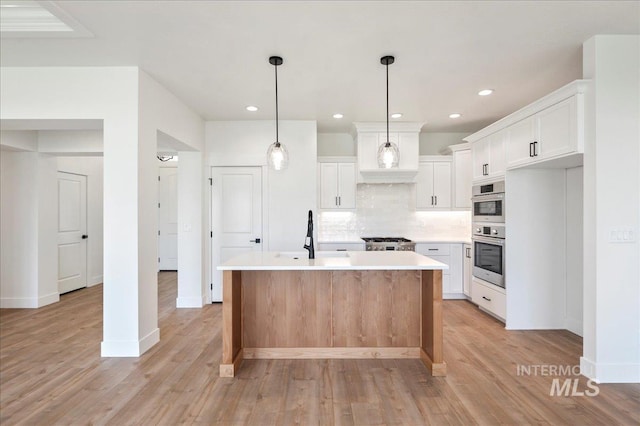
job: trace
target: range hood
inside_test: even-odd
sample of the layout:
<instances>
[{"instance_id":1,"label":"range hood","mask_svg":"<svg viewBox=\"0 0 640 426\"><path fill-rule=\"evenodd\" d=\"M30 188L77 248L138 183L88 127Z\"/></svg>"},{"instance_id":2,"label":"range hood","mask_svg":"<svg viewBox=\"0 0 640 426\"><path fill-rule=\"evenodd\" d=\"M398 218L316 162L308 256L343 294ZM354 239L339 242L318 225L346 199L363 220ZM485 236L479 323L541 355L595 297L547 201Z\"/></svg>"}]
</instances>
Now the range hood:
<instances>
[{"instance_id":1,"label":"range hood","mask_svg":"<svg viewBox=\"0 0 640 426\"><path fill-rule=\"evenodd\" d=\"M389 132L389 140L397 144L399 151L399 163L397 168L384 169L378 167L377 156L378 147L386 141L386 122L369 123L357 122L354 126L353 134L357 142L358 157L359 183L414 183L418 172L419 152L419 133L424 123L403 122L399 123L390 123Z\"/></svg>"},{"instance_id":2,"label":"range hood","mask_svg":"<svg viewBox=\"0 0 640 426\"><path fill-rule=\"evenodd\" d=\"M413 170L394 168L392 169L378 169L360 170L361 179L361 183L415 183L418 169Z\"/></svg>"}]
</instances>

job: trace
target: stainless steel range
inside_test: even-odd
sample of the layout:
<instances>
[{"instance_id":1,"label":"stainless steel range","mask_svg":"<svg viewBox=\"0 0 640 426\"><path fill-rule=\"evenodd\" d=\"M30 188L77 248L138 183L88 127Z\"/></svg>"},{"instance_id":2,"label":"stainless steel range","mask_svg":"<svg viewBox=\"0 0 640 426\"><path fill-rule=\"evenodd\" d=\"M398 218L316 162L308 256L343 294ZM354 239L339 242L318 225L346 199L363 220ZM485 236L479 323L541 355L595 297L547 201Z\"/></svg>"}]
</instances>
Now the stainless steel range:
<instances>
[{"instance_id":1,"label":"stainless steel range","mask_svg":"<svg viewBox=\"0 0 640 426\"><path fill-rule=\"evenodd\" d=\"M362 240L364 240L366 244L365 245L366 251L415 251L415 243L408 239L399 237L400 238L388 237L363 237Z\"/></svg>"}]
</instances>

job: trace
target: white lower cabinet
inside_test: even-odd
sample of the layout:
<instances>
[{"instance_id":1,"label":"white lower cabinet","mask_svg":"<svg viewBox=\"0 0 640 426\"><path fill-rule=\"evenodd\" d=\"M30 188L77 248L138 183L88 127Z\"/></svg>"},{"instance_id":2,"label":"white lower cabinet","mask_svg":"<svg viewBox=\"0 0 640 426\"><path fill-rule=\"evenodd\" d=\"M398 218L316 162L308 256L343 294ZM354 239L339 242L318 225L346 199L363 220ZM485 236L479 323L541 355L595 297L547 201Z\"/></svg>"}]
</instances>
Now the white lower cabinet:
<instances>
[{"instance_id":1,"label":"white lower cabinet","mask_svg":"<svg viewBox=\"0 0 640 426\"><path fill-rule=\"evenodd\" d=\"M457 243L416 243L416 252L448 265L449 269L443 271L443 299L461 299L465 298L463 291L463 244Z\"/></svg>"},{"instance_id":2,"label":"white lower cabinet","mask_svg":"<svg viewBox=\"0 0 640 426\"><path fill-rule=\"evenodd\" d=\"M472 269L473 262L472 257L472 244L464 244L463 247L463 294L469 298L471 297L471 291Z\"/></svg>"},{"instance_id":3,"label":"white lower cabinet","mask_svg":"<svg viewBox=\"0 0 640 426\"><path fill-rule=\"evenodd\" d=\"M497 317L503 321L506 319L506 295L505 290L483 282L474 277L472 280L471 287L472 301L478 305L481 308Z\"/></svg>"},{"instance_id":4,"label":"white lower cabinet","mask_svg":"<svg viewBox=\"0 0 640 426\"><path fill-rule=\"evenodd\" d=\"M365 242L357 243L353 243L318 243L318 251L365 251Z\"/></svg>"}]
</instances>

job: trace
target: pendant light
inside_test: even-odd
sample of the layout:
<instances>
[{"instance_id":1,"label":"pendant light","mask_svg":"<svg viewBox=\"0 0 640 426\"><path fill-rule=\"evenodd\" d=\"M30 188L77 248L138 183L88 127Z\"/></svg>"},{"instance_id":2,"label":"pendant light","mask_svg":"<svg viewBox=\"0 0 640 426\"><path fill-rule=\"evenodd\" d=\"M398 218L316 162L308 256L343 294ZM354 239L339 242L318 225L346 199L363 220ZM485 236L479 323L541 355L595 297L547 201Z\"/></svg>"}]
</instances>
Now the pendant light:
<instances>
[{"instance_id":1,"label":"pendant light","mask_svg":"<svg viewBox=\"0 0 640 426\"><path fill-rule=\"evenodd\" d=\"M398 167L399 157L399 153L398 146L389 140L389 84L388 69L389 65L393 64L396 59L392 56L383 56L380 61L382 64L386 66L386 141L379 146L377 157L379 167L388 169Z\"/></svg>"},{"instance_id":2,"label":"pendant light","mask_svg":"<svg viewBox=\"0 0 640 426\"><path fill-rule=\"evenodd\" d=\"M274 65L275 73L275 89L276 111L276 141L269 146L267 153L267 161L270 168L277 171L284 170L288 165L288 152L284 145L279 142L279 127L278 104L277 66L282 65L283 61L282 57L276 56L271 56L269 59L269 64Z\"/></svg>"}]
</instances>

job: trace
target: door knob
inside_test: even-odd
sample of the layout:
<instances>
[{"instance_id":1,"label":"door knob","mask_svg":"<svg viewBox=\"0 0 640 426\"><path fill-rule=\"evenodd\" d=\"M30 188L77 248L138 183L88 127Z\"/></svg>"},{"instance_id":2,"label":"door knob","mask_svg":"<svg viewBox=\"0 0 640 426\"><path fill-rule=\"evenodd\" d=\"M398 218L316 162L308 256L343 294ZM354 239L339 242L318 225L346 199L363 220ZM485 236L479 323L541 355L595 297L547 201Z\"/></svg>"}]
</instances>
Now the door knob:
<instances>
[{"instance_id":1,"label":"door knob","mask_svg":"<svg viewBox=\"0 0 640 426\"><path fill-rule=\"evenodd\" d=\"M257 244L261 243L261 239L259 238L257 238L253 240L250 240L250 242L255 242Z\"/></svg>"},{"instance_id":2,"label":"door knob","mask_svg":"<svg viewBox=\"0 0 640 426\"><path fill-rule=\"evenodd\" d=\"M82 238L83 239L87 239L88 237L88 235L82 235L81 239Z\"/></svg>"}]
</instances>

